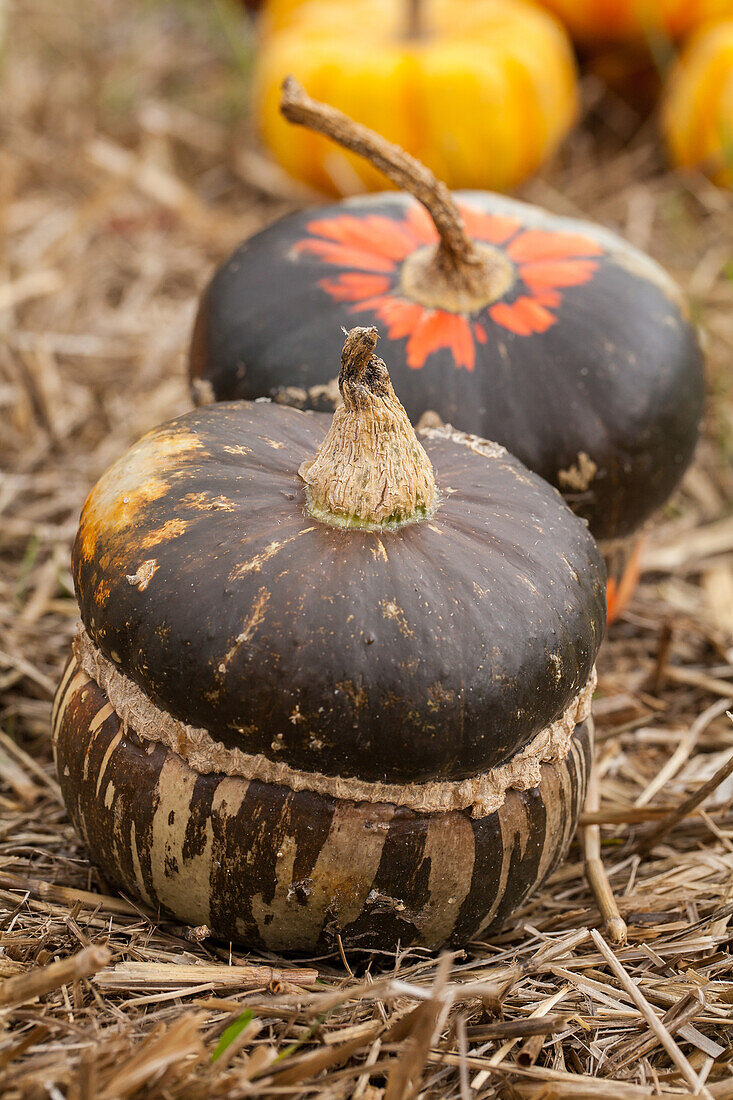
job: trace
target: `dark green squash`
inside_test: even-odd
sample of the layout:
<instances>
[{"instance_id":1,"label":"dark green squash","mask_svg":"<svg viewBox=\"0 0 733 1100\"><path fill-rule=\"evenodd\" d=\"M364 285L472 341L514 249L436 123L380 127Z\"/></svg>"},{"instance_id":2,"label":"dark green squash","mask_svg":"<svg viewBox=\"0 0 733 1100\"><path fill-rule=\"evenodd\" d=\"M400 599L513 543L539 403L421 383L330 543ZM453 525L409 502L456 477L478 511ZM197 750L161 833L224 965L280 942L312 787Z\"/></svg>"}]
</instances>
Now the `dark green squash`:
<instances>
[{"instance_id":1,"label":"dark green squash","mask_svg":"<svg viewBox=\"0 0 733 1100\"><path fill-rule=\"evenodd\" d=\"M73 820L110 881L187 922L208 924L218 935L277 949L316 949L333 943L336 930L353 946L462 941L504 918L545 876L567 848L582 803L590 750L586 725L596 656L604 628L604 567L593 539L558 494L497 445L440 428L419 444L375 351L376 329L356 329L347 337L339 382L345 403L333 418L264 402L216 405L190 413L147 434L97 482L85 505L72 559L83 627L55 703L54 732L59 778Z\"/></svg>"},{"instance_id":2,"label":"dark green squash","mask_svg":"<svg viewBox=\"0 0 733 1100\"><path fill-rule=\"evenodd\" d=\"M328 408L336 393L327 368L338 352L339 324L376 324L381 328L394 382L413 422L431 410L456 427L501 442L526 465L560 489L597 538L611 543L632 534L668 499L692 458L703 408L704 384L700 346L678 288L657 264L617 236L588 222L552 216L540 209L486 192L448 193L423 166L337 112L309 100L293 82L286 83L283 102L286 115L367 156L394 181L421 201L397 192L357 198L288 216L244 243L215 274L201 301L191 349L190 368L195 397L200 400L268 397L303 408Z\"/></svg>"}]
</instances>

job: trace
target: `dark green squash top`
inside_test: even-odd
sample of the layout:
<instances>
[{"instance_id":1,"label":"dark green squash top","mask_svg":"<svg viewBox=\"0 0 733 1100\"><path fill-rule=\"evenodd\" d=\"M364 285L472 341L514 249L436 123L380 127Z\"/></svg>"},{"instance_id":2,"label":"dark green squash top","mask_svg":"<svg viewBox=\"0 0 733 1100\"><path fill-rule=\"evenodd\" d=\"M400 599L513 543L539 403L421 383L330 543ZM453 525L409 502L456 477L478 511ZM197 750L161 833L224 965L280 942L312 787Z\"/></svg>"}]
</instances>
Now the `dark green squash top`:
<instances>
[{"instance_id":1,"label":"dark green squash top","mask_svg":"<svg viewBox=\"0 0 733 1100\"><path fill-rule=\"evenodd\" d=\"M83 625L100 650L161 708L226 744L309 771L393 782L469 777L508 760L563 712L589 680L605 627L604 563L585 523L574 516L555 490L497 445L441 428L417 441L396 398L383 364L373 353L376 330L360 330L359 360L346 354L340 378L345 407L332 418L264 402L220 404L192 412L149 432L102 476L85 504L72 559ZM354 490L375 507L392 492L397 500L371 521L364 511L342 527L312 497L353 461L357 453L363 474Z\"/></svg>"}]
</instances>

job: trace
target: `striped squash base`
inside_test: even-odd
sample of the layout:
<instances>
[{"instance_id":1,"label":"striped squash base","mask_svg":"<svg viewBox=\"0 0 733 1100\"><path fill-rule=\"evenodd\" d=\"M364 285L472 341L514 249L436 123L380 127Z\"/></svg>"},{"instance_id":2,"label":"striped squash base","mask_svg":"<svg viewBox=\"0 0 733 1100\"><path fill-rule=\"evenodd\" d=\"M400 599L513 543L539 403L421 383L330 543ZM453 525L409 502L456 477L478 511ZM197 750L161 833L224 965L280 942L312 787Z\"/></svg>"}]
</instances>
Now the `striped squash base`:
<instances>
[{"instance_id":1,"label":"striped squash base","mask_svg":"<svg viewBox=\"0 0 733 1100\"><path fill-rule=\"evenodd\" d=\"M390 950L413 943L431 948L478 939L508 919L566 854L584 799L592 748L587 725L577 726L569 755L560 763L543 765L540 785L526 792L509 790L502 808L486 817L472 819L469 812L421 813L387 804L355 803L241 778L195 772L180 756L160 744L141 741L132 729L124 729L102 689L71 659L53 705L53 737L59 780L73 823L106 878L128 894L193 926L206 924L217 937L274 951L316 951L332 949L338 932L345 947Z\"/></svg>"}]
</instances>

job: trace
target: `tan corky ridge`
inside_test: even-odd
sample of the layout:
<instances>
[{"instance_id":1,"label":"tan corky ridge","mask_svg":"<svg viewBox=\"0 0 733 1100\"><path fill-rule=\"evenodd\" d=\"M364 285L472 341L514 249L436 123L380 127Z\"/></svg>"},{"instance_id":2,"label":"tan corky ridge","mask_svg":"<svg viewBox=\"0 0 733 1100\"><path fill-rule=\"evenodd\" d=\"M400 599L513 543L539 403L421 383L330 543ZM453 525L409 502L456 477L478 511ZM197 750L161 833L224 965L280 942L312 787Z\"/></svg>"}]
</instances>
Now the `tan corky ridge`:
<instances>
[{"instance_id":1,"label":"tan corky ridge","mask_svg":"<svg viewBox=\"0 0 733 1100\"><path fill-rule=\"evenodd\" d=\"M155 704L105 656L80 625L74 644L74 654L81 667L104 691L125 729L132 729L144 740L161 743L179 755L199 774L224 774L288 787L295 791L305 790L346 801L395 804L418 812L445 812L470 809L473 818L486 817L501 807L509 790L527 790L539 785L541 764L562 761L568 754L576 725L589 718L597 678L595 668L586 684L568 706L560 718L537 734L528 745L509 762L465 780L398 784L365 781L351 777L330 776L297 770L282 762L270 760L261 754L248 754L239 749L230 749L214 739L208 731L180 722Z\"/></svg>"}]
</instances>

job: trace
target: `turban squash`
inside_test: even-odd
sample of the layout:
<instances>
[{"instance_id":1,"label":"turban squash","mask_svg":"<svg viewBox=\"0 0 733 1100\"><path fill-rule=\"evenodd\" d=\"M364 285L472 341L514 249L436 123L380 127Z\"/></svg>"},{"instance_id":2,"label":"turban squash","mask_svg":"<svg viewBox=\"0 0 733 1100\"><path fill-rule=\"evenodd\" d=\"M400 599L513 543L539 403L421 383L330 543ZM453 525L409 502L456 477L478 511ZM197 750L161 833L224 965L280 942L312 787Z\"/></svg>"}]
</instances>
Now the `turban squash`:
<instances>
[{"instance_id":1,"label":"turban squash","mask_svg":"<svg viewBox=\"0 0 733 1100\"><path fill-rule=\"evenodd\" d=\"M463 942L506 918L546 876L568 846L583 799L591 749L587 724L596 655L604 629L604 569L593 538L555 492L499 446L443 428L419 443L375 350L377 330L357 327L346 339L339 379L345 403L332 417L262 402L213 405L185 415L145 435L102 476L85 504L72 556L82 625L53 707L54 739L59 781L73 821L108 879L148 903L227 938L276 950L329 948L338 932L347 946Z\"/></svg>"},{"instance_id":2,"label":"turban squash","mask_svg":"<svg viewBox=\"0 0 733 1100\"><path fill-rule=\"evenodd\" d=\"M509 189L531 174L557 147L573 123L577 110L576 68L568 36L551 15L525 0L377 0L317 0L297 6L276 4L264 11L265 26L255 71L255 114L262 136L276 158L291 175L317 189L336 195L384 188L384 178L360 158L335 148L322 137L290 129L279 113L280 85L291 71L317 95L330 102L415 155L453 187Z\"/></svg>"},{"instance_id":3,"label":"turban squash","mask_svg":"<svg viewBox=\"0 0 733 1100\"><path fill-rule=\"evenodd\" d=\"M680 166L700 166L721 186L733 187L733 18L703 28L691 39L670 74L663 106L663 125L673 162Z\"/></svg>"},{"instance_id":4,"label":"turban squash","mask_svg":"<svg viewBox=\"0 0 733 1100\"><path fill-rule=\"evenodd\" d=\"M351 320L383 326L392 373L407 411L415 422L430 410L458 428L499 441L529 467L561 490L609 553L609 611L614 614L633 586L636 559L627 564L627 539L668 499L691 459L698 435L704 391L701 351L678 288L656 263L615 235L587 222L551 216L543 210L486 192L450 192L421 165L343 115L310 100L292 80L282 93L286 117L318 129L363 154L421 201L395 191L289 215L244 243L216 272L201 301L189 361L194 391L199 400L269 397L303 407L320 407L334 392L325 369L338 353L338 326Z\"/></svg>"}]
</instances>

